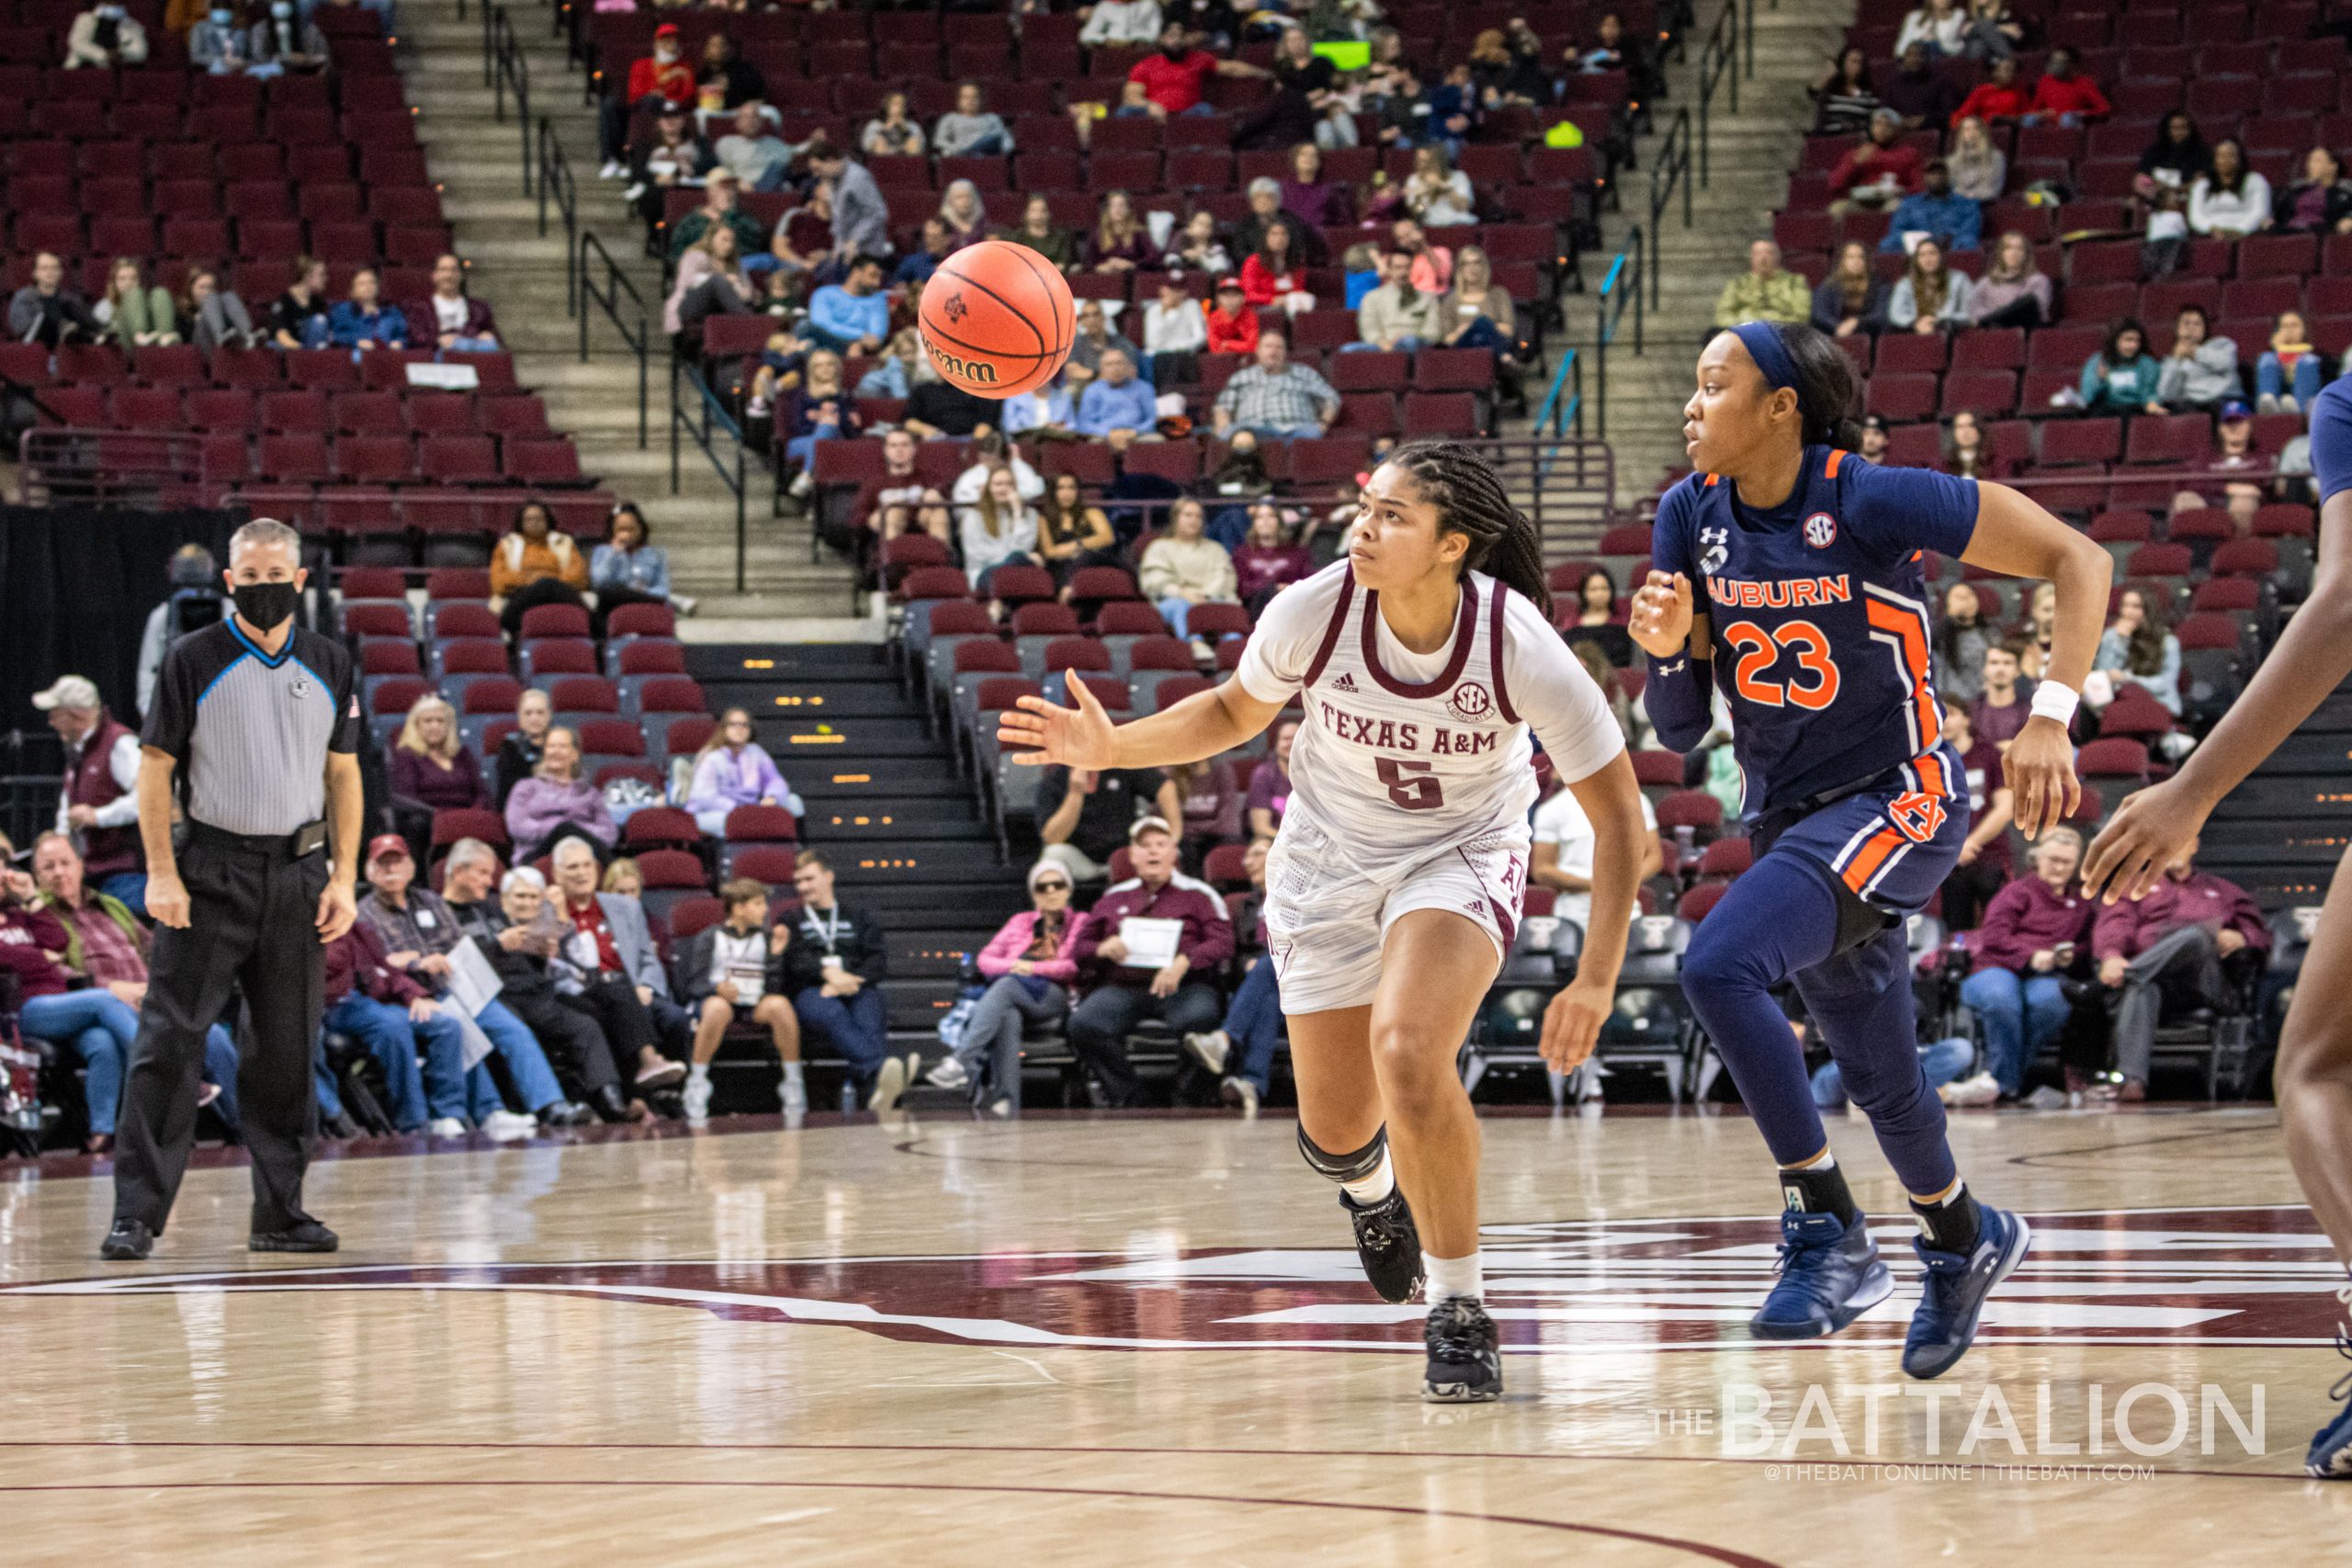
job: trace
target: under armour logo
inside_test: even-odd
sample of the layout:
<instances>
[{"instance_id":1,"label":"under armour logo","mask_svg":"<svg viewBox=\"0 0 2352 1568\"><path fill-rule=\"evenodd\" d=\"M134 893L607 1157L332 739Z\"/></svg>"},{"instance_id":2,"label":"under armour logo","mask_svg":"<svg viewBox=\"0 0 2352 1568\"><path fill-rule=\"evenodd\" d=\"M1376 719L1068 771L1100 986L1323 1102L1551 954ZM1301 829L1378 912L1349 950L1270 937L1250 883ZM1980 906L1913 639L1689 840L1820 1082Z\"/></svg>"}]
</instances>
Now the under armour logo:
<instances>
[{"instance_id":1,"label":"under armour logo","mask_svg":"<svg viewBox=\"0 0 2352 1568\"><path fill-rule=\"evenodd\" d=\"M1660 676L1669 676L1681 673L1688 668L1688 659L1682 659L1668 664L1659 666L1657 672Z\"/></svg>"}]
</instances>

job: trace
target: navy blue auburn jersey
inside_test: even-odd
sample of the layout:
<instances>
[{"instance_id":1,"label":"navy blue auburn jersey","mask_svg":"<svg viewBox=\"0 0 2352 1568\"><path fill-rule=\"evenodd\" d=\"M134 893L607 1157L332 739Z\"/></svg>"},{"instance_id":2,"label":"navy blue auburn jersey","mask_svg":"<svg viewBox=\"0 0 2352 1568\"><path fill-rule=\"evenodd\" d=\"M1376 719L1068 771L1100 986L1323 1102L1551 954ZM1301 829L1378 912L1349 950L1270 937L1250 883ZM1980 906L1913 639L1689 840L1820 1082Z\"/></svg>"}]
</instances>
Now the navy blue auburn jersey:
<instances>
[{"instance_id":1,"label":"navy blue auburn jersey","mask_svg":"<svg viewBox=\"0 0 2352 1568\"><path fill-rule=\"evenodd\" d=\"M1652 542L1654 569L1691 578L1697 611L1709 616L1714 680L1729 705L1735 754L1744 774L1743 813L1748 819L1876 777L1919 757L1940 739L1940 708L1931 682L1931 642L1920 553L1962 554L1973 533L1979 502L1976 483L1919 468L1886 468L1828 446L1807 446L1798 485L1784 503L1763 511L1741 504L1732 481L1694 473L1672 488L1660 504Z\"/></svg>"}]
</instances>

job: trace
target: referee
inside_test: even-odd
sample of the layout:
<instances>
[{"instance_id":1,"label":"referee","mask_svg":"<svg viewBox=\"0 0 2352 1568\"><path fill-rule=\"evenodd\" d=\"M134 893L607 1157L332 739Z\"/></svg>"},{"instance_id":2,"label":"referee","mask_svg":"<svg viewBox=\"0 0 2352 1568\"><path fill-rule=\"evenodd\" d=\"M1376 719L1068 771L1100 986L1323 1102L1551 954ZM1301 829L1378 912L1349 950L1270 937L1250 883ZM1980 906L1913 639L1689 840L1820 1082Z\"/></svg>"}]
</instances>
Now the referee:
<instances>
[{"instance_id":1,"label":"referee","mask_svg":"<svg viewBox=\"0 0 2352 1568\"><path fill-rule=\"evenodd\" d=\"M240 1038L238 1093L254 1191L249 1247L254 1251L334 1252L338 1236L302 1210L300 1193L313 1101L312 1054L322 1011L322 948L352 927L362 802L357 745L362 728L352 659L340 644L293 625L303 582L299 535L285 524L263 518L232 536L226 576L234 614L175 641L165 655L141 738L138 819L149 865L148 910L158 923L147 994L123 1089L115 1159L115 1219L99 1254L109 1260L144 1259L166 1224L192 1144L204 1033L241 987L250 1023ZM173 810L175 788L187 822L175 842Z\"/></svg>"}]
</instances>

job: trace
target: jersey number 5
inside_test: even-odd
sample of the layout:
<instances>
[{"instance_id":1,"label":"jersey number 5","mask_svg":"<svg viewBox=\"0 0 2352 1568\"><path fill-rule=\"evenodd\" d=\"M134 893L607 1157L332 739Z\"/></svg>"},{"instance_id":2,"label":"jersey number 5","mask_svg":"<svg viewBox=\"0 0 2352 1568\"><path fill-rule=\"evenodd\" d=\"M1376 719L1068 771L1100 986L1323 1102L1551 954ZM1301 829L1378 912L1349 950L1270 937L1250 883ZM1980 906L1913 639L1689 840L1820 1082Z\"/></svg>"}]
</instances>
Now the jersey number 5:
<instances>
[{"instance_id":1,"label":"jersey number 5","mask_svg":"<svg viewBox=\"0 0 2352 1568\"><path fill-rule=\"evenodd\" d=\"M1434 763L1383 758L1377 763L1377 776L1387 788L1390 798L1402 808L1408 810L1430 810L1443 806L1442 781L1428 775L1434 768Z\"/></svg>"},{"instance_id":2,"label":"jersey number 5","mask_svg":"<svg viewBox=\"0 0 2352 1568\"><path fill-rule=\"evenodd\" d=\"M1739 654L1733 681L1738 696L1770 708L1790 705L1810 711L1824 710L1835 701L1840 688L1840 674L1831 655L1828 638L1818 626L1807 620L1792 620L1770 631L1750 621L1739 621L1724 628L1724 637ZM1785 682L1768 678L1766 673L1780 662L1785 652L1795 657L1794 677Z\"/></svg>"}]
</instances>

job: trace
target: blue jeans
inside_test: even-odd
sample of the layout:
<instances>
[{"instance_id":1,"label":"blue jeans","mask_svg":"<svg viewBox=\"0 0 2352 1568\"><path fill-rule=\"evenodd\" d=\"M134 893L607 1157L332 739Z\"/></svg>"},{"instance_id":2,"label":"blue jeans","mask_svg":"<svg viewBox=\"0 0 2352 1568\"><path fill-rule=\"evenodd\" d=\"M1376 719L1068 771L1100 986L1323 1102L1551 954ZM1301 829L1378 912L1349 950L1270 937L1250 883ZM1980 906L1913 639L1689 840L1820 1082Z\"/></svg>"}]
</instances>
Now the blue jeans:
<instances>
[{"instance_id":1,"label":"blue jeans","mask_svg":"<svg viewBox=\"0 0 2352 1568\"><path fill-rule=\"evenodd\" d=\"M1057 1022L1069 1012L1068 992L1060 984L1046 984L1041 994L1033 995L1029 981L1010 974L995 980L976 1003L955 1054L975 1078L976 1099L989 1095L1008 1100L1015 1112L1021 1108L1021 1044L1028 1025ZM985 1081L986 1094L979 1092Z\"/></svg>"},{"instance_id":2,"label":"blue jeans","mask_svg":"<svg viewBox=\"0 0 2352 1568\"><path fill-rule=\"evenodd\" d=\"M1340 345L1340 352L1416 352L1422 346L1422 341L1417 334L1408 333L1400 337L1393 346L1385 349L1379 344L1370 342L1358 342Z\"/></svg>"},{"instance_id":3,"label":"blue jeans","mask_svg":"<svg viewBox=\"0 0 2352 1568\"><path fill-rule=\"evenodd\" d=\"M98 891L119 900L134 913L144 919L147 913L143 900L147 878L144 870L116 874L100 879L96 885Z\"/></svg>"},{"instance_id":4,"label":"blue jeans","mask_svg":"<svg viewBox=\"0 0 2352 1568\"><path fill-rule=\"evenodd\" d=\"M441 352L466 354L503 352L503 344L493 336L473 337L460 334Z\"/></svg>"},{"instance_id":5,"label":"blue jeans","mask_svg":"<svg viewBox=\"0 0 2352 1568\"><path fill-rule=\"evenodd\" d=\"M526 1108L535 1112L563 1104L565 1096L533 1031L495 998L473 1021L490 1039L504 1063ZM487 1077L486 1069L478 1066L476 1072ZM492 1104L489 1109L503 1109L503 1102Z\"/></svg>"},{"instance_id":6,"label":"blue jeans","mask_svg":"<svg viewBox=\"0 0 2352 1568\"><path fill-rule=\"evenodd\" d=\"M1280 1004L1274 967L1269 957L1262 957L1248 970L1230 1000L1222 1028L1240 1053L1239 1076L1253 1085L1262 1098L1269 1090L1272 1061L1276 1048L1284 1037L1284 1021Z\"/></svg>"},{"instance_id":7,"label":"blue jeans","mask_svg":"<svg viewBox=\"0 0 2352 1568\"><path fill-rule=\"evenodd\" d=\"M2316 354L2305 354L2297 360L2292 374L2292 394L2301 405L2307 406L2318 394L2322 386L2321 367ZM2276 353L2266 352L2259 357L2256 367L2256 387L2258 394L2277 397L2288 390L2286 373Z\"/></svg>"},{"instance_id":8,"label":"blue jeans","mask_svg":"<svg viewBox=\"0 0 2352 1568\"><path fill-rule=\"evenodd\" d=\"M1957 1079L1965 1072L1976 1055L1973 1044L1963 1038L1954 1037L1918 1048L1920 1066L1930 1089ZM1812 1077L1811 1085L1815 1106L1826 1111L1841 1108L1848 1099L1838 1065L1833 1060L1823 1065Z\"/></svg>"},{"instance_id":9,"label":"blue jeans","mask_svg":"<svg viewBox=\"0 0 2352 1568\"><path fill-rule=\"evenodd\" d=\"M1983 1024L1987 1070L1993 1074L2006 1097L2020 1094L2024 1074L2047 1043L2062 1032L2072 1010L2056 975L2024 975L2006 968L1985 967L1972 973L1962 985L1961 998Z\"/></svg>"},{"instance_id":10,"label":"blue jeans","mask_svg":"<svg viewBox=\"0 0 2352 1568\"><path fill-rule=\"evenodd\" d=\"M1157 607L1170 628L1173 635L1181 638L1186 636L1186 617L1192 603L1180 596L1172 595L1158 602Z\"/></svg>"},{"instance_id":11,"label":"blue jeans","mask_svg":"<svg viewBox=\"0 0 2352 1568\"><path fill-rule=\"evenodd\" d=\"M1325 433L1320 422L1309 421L1293 424L1260 424L1238 428L1248 428L1262 439L1286 439L1294 437L1318 438Z\"/></svg>"},{"instance_id":12,"label":"blue jeans","mask_svg":"<svg viewBox=\"0 0 2352 1568\"><path fill-rule=\"evenodd\" d=\"M322 1031L314 1047L314 1082L318 1113L322 1122L339 1119L345 1115L345 1109L334 1076L328 1064L324 1050L324 1034Z\"/></svg>"},{"instance_id":13,"label":"blue jeans","mask_svg":"<svg viewBox=\"0 0 2352 1568\"><path fill-rule=\"evenodd\" d=\"M462 1030L455 1018L439 1012L421 1023L411 1019L405 1008L354 993L325 1011L325 1026L358 1039L385 1071L389 1104L384 1108L400 1132L421 1131L429 1118L463 1118L468 1108L462 1060ZM421 1048L429 1065L421 1072L418 1060Z\"/></svg>"},{"instance_id":14,"label":"blue jeans","mask_svg":"<svg viewBox=\"0 0 2352 1568\"><path fill-rule=\"evenodd\" d=\"M818 441L837 438L840 433L837 425L819 425L811 434L792 438L786 442L786 456L803 468L808 467L812 460L814 446Z\"/></svg>"},{"instance_id":15,"label":"blue jeans","mask_svg":"<svg viewBox=\"0 0 2352 1568\"><path fill-rule=\"evenodd\" d=\"M794 999L795 1011L803 1029L827 1041L849 1063L861 1098L871 1093L880 1066L888 1055L886 1010L878 988L869 982L850 998L826 997L816 986L802 989Z\"/></svg>"},{"instance_id":16,"label":"blue jeans","mask_svg":"<svg viewBox=\"0 0 2352 1568\"><path fill-rule=\"evenodd\" d=\"M91 1134L110 1136L114 1134L126 1063L139 1027L138 1011L101 987L32 998L21 1004L18 1021L24 1033L72 1050L85 1066L85 1092ZM223 1113L233 1124L236 1052L228 1032L215 1025L208 1036L204 1074L224 1090Z\"/></svg>"}]
</instances>

